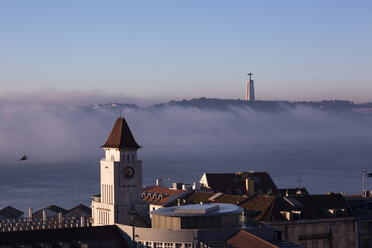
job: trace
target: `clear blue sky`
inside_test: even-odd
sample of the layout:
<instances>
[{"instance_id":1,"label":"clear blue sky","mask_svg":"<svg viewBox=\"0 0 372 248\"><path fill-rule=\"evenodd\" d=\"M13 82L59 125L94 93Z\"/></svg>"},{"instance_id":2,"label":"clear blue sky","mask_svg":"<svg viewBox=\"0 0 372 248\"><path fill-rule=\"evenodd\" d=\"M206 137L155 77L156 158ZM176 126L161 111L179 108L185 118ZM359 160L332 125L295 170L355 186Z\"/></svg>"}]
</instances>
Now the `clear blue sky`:
<instances>
[{"instance_id":1,"label":"clear blue sky","mask_svg":"<svg viewBox=\"0 0 372 248\"><path fill-rule=\"evenodd\" d=\"M44 88L66 91L75 90L83 91L96 90L111 93L145 97L185 98L196 97L244 98L246 72L253 71L257 99L315 100L324 99L348 99L360 102L372 101L372 1L326 1L322 0L306 1L222 1L216 0L206 1L87 1L65 0L61 1L39 0L26 1L2 0L0 4L0 93L11 91L30 92Z\"/></svg>"}]
</instances>

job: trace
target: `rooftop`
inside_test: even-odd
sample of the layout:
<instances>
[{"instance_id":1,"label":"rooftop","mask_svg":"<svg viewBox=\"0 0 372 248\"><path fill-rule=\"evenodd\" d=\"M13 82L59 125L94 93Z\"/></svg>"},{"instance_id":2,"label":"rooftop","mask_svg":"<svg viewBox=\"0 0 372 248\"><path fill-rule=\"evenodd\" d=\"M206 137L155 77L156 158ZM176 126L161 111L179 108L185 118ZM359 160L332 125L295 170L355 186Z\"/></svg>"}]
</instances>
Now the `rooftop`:
<instances>
[{"instance_id":1,"label":"rooftop","mask_svg":"<svg viewBox=\"0 0 372 248\"><path fill-rule=\"evenodd\" d=\"M8 206L0 210L0 215L1 215L8 218L18 218L24 214L25 213L21 211L10 206Z\"/></svg>"},{"instance_id":2,"label":"rooftop","mask_svg":"<svg viewBox=\"0 0 372 248\"><path fill-rule=\"evenodd\" d=\"M264 193L272 193L274 194L279 192L275 184L270 176L267 172L239 172L237 173L205 173L206 181L207 179L208 188L213 189L214 192L221 192L229 194L237 194L239 195L244 194L248 194L246 184L246 180L249 179L253 180L254 184L254 191L261 194Z\"/></svg>"},{"instance_id":3,"label":"rooftop","mask_svg":"<svg viewBox=\"0 0 372 248\"><path fill-rule=\"evenodd\" d=\"M244 230L242 230L228 240L227 239L227 243L237 248L258 248L256 247L265 248L279 248L279 247L268 242Z\"/></svg>"},{"instance_id":4,"label":"rooftop","mask_svg":"<svg viewBox=\"0 0 372 248\"><path fill-rule=\"evenodd\" d=\"M102 147L103 148L120 148L118 149L126 148L137 149L141 148L137 143L134 138L132 133L125 119L121 117L119 117L116 121L108 138L106 142Z\"/></svg>"},{"instance_id":5,"label":"rooftop","mask_svg":"<svg viewBox=\"0 0 372 248\"><path fill-rule=\"evenodd\" d=\"M90 247L129 247L117 226L99 226L97 227L62 228L60 229L49 229L26 231L0 232L0 247L4 247L1 245L16 245L15 247L35 247L32 245L40 245L36 247L72 247L76 247L81 247L81 245L86 245ZM18 245L23 244L23 246L18 246Z\"/></svg>"},{"instance_id":6,"label":"rooftop","mask_svg":"<svg viewBox=\"0 0 372 248\"><path fill-rule=\"evenodd\" d=\"M179 206L163 208L150 212L150 214L154 215L158 215L176 217L183 217L204 216L213 216L226 215L239 214L244 210L240 207L232 204L221 204L223 203L216 204L212 203L210 204L195 204Z\"/></svg>"}]
</instances>

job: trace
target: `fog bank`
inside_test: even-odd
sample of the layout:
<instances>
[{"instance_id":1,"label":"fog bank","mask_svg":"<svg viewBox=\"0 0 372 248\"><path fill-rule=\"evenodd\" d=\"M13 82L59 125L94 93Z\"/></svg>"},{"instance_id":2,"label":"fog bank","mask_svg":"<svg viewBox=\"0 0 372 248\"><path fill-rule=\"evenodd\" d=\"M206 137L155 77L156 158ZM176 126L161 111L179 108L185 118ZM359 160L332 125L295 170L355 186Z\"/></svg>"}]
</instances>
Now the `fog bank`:
<instances>
[{"instance_id":1,"label":"fog bank","mask_svg":"<svg viewBox=\"0 0 372 248\"><path fill-rule=\"evenodd\" d=\"M346 113L331 113L303 107L299 107L278 113L266 113L254 111L248 108L231 108L227 111L200 110L196 108L168 107L155 110L141 109L135 110L123 109L123 115L127 120L138 143L145 148L140 151L146 154L153 152L167 154L171 151L178 154L180 160L185 156L189 156L194 152L217 150L234 151L238 150L259 149L263 151L270 148L290 145L299 146L331 146L337 144L350 144L350 146L371 142L372 138L372 117ZM19 163L18 159L24 155L32 158L24 163L54 163L95 161L104 154L99 147L104 143L118 114L113 112L100 110L94 111L86 111L72 104L73 101L51 100L34 101L36 95L17 99L0 98L0 155L2 159L1 164Z\"/></svg>"}]
</instances>

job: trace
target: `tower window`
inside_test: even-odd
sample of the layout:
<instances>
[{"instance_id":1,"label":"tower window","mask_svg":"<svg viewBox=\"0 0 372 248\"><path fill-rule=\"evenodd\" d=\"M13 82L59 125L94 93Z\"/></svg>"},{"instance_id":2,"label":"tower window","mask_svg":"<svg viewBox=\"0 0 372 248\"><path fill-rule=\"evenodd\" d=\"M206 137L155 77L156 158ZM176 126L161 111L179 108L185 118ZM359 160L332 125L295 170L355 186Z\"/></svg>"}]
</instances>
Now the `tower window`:
<instances>
[{"instance_id":1,"label":"tower window","mask_svg":"<svg viewBox=\"0 0 372 248\"><path fill-rule=\"evenodd\" d=\"M135 157L133 153L132 156L132 161L134 161Z\"/></svg>"},{"instance_id":2,"label":"tower window","mask_svg":"<svg viewBox=\"0 0 372 248\"><path fill-rule=\"evenodd\" d=\"M127 162L129 162L130 158L128 153L127 158Z\"/></svg>"},{"instance_id":3,"label":"tower window","mask_svg":"<svg viewBox=\"0 0 372 248\"><path fill-rule=\"evenodd\" d=\"M122 157L122 161L125 161L125 155L123 153Z\"/></svg>"}]
</instances>

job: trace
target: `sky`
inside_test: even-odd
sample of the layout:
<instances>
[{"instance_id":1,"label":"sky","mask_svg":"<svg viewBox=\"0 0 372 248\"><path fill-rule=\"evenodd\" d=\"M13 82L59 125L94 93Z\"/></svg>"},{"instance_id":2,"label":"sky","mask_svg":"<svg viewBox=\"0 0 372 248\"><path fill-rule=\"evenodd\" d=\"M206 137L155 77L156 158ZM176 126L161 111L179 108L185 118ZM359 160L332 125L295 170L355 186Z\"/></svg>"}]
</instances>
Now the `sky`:
<instances>
[{"instance_id":1,"label":"sky","mask_svg":"<svg viewBox=\"0 0 372 248\"><path fill-rule=\"evenodd\" d=\"M0 97L55 92L82 94L99 94L101 98L120 95L128 98L177 99L199 97L244 98L246 72L252 72L255 82L256 98L262 100L322 100L343 99L358 102L372 101L372 77L369 72L372 67L372 1L293 1L223 1L217 0L193 1L80 1L66 0L62 1L36 0L31 1L1 0L0 7Z\"/></svg>"}]
</instances>

